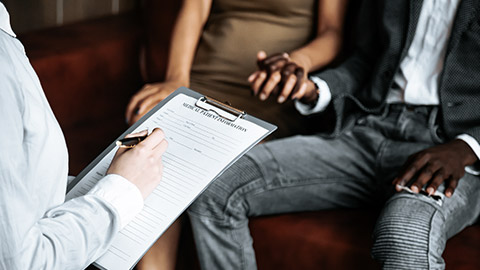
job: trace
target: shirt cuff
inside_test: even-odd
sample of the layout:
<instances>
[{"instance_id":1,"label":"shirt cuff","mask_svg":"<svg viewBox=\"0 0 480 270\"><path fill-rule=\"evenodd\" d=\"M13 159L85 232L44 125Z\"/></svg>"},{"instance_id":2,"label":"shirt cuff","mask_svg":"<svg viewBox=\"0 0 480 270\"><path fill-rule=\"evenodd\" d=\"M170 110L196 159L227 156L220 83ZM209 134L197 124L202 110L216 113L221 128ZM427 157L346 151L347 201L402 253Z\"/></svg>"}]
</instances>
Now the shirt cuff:
<instances>
[{"instance_id":1,"label":"shirt cuff","mask_svg":"<svg viewBox=\"0 0 480 270\"><path fill-rule=\"evenodd\" d=\"M475 138L467 134L462 134L456 137L456 139L458 139L462 140L469 145L469 146L473 151L479 160L480 160L480 145ZM474 175L480 175L480 163L478 162L473 165L465 167L466 172L467 172Z\"/></svg>"},{"instance_id":2,"label":"shirt cuff","mask_svg":"<svg viewBox=\"0 0 480 270\"><path fill-rule=\"evenodd\" d=\"M318 98L315 106L311 106L303 103L298 100L295 101L295 106L298 112L299 112L303 115L307 115L322 112L326 109L331 100L332 96L329 87L325 81L317 77L312 76L310 79L317 87L319 90Z\"/></svg>"},{"instance_id":3,"label":"shirt cuff","mask_svg":"<svg viewBox=\"0 0 480 270\"><path fill-rule=\"evenodd\" d=\"M120 175L114 174L108 174L97 183L87 194L98 196L113 205L119 214L121 227L123 228L142 210L144 203L143 197L139 189L132 183Z\"/></svg>"}]
</instances>

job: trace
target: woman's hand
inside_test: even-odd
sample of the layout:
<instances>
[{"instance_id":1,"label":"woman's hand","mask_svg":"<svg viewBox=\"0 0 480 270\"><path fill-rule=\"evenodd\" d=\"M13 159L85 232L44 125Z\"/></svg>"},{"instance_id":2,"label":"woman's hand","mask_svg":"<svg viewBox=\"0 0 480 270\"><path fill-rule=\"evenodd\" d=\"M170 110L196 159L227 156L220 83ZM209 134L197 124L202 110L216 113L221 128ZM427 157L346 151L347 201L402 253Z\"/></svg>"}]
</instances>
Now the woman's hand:
<instances>
[{"instance_id":1,"label":"woman's hand","mask_svg":"<svg viewBox=\"0 0 480 270\"><path fill-rule=\"evenodd\" d=\"M160 83L147 84L138 92L131 98L126 110L126 120L129 125L131 125L137 121L145 114L161 101L178 88L182 86L188 86L188 83L179 81L168 81Z\"/></svg>"},{"instance_id":2,"label":"woman's hand","mask_svg":"<svg viewBox=\"0 0 480 270\"><path fill-rule=\"evenodd\" d=\"M272 95L278 96L277 100L279 103L283 103L288 99L310 99L311 96L316 96L315 87L308 87L308 81L307 76L308 70L304 67L295 61L286 53L280 53L274 54L268 57L264 51L260 51L257 55L257 63L259 70L250 75L248 80L251 84L255 95L258 95L261 100L265 100Z\"/></svg>"},{"instance_id":3,"label":"woman's hand","mask_svg":"<svg viewBox=\"0 0 480 270\"><path fill-rule=\"evenodd\" d=\"M163 169L162 156L168 145L163 132L161 129L156 128L147 138L131 149L120 148L117 152L106 174L117 174L125 178L137 186L141 193L144 199L149 196L161 181ZM148 131L146 130L142 132L128 135L125 137L140 136L147 135Z\"/></svg>"}]
</instances>

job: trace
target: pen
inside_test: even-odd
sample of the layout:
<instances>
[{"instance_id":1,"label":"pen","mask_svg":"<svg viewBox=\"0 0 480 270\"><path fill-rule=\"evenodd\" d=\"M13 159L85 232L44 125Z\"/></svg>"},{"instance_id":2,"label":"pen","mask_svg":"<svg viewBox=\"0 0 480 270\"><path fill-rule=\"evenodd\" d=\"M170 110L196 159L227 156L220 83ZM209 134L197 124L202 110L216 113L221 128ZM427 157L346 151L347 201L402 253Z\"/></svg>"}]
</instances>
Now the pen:
<instances>
[{"instance_id":1,"label":"pen","mask_svg":"<svg viewBox=\"0 0 480 270\"><path fill-rule=\"evenodd\" d=\"M132 148L142 141L147 138L148 135L144 135L146 136L141 136L125 138L120 140L116 141L116 145L122 148Z\"/></svg>"}]
</instances>

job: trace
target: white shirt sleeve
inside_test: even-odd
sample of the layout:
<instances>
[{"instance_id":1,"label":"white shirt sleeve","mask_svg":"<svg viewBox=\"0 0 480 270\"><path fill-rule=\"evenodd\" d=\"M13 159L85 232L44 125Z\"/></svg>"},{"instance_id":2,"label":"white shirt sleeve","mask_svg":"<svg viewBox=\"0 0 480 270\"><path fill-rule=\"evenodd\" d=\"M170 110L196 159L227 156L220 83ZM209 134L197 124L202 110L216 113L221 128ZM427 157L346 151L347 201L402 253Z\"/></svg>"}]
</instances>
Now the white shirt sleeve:
<instances>
[{"instance_id":1,"label":"white shirt sleeve","mask_svg":"<svg viewBox=\"0 0 480 270\"><path fill-rule=\"evenodd\" d=\"M295 106L298 112L299 112L303 115L308 115L324 111L330 103L332 97L331 92L327 83L323 80L315 76L311 76L310 79L316 85L319 90L318 98L316 103L313 107L307 104L302 103L298 100L295 101Z\"/></svg>"},{"instance_id":2,"label":"white shirt sleeve","mask_svg":"<svg viewBox=\"0 0 480 270\"><path fill-rule=\"evenodd\" d=\"M125 204L132 203L134 209L138 207L137 199L139 191L132 190L126 182L114 181L112 177L105 177L96 188L100 191L90 193L65 202L66 179L68 170L66 148L63 136L45 97L37 77L24 53L24 49L20 42L0 30L0 126L2 130L0 134L0 223L0 269L83 269L104 253L118 234L121 223L128 221L130 213L116 201L123 199ZM123 190L124 195L111 193L112 189ZM107 186L110 181L114 182L114 187ZM126 193L137 194L132 197Z\"/></svg>"},{"instance_id":3,"label":"white shirt sleeve","mask_svg":"<svg viewBox=\"0 0 480 270\"><path fill-rule=\"evenodd\" d=\"M141 211L144 205L143 197L139 189L131 182L119 175L115 174L109 174L96 184L88 193L90 195L95 195L100 197L109 203L114 206L120 217L120 227L123 228Z\"/></svg>"},{"instance_id":4,"label":"white shirt sleeve","mask_svg":"<svg viewBox=\"0 0 480 270\"><path fill-rule=\"evenodd\" d=\"M462 134L458 136L455 138L462 140L468 144L475 154L480 161L480 145L475 138L474 138L467 134ZM466 172L467 172L474 175L480 175L480 166L476 165L468 166L465 168Z\"/></svg>"}]
</instances>

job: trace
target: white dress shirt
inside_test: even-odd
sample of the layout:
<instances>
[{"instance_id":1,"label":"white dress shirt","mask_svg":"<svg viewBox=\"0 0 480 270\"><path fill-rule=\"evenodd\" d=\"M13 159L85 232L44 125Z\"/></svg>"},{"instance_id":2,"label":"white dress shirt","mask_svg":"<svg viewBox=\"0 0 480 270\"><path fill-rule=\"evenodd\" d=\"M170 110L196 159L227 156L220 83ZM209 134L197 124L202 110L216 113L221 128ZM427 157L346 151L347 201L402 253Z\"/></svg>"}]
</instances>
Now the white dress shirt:
<instances>
[{"instance_id":1,"label":"white dress shirt","mask_svg":"<svg viewBox=\"0 0 480 270\"><path fill-rule=\"evenodd\" d=\"M423 4L412 43L408 50L407 55L403 58L398 71L394 77L394 82L400 87L390 89L387 98L387 103L405 103L417 105L439 105L438 87L440 74L443 68L447 45L451 32L455 16L460 0L425 0Z\"/></svg>"},{"instance_id":2,"label":"white dress shirt","mask_svg":"<svg viewBox=\"0 0 480 270\"><path fill-rule=\"evenodd\" d=\"M87 195L65 202L68 167L68 156L64 137L44 94L39 81L25 54L23 46L16 38L10 26L8 13L0 1L0 191L0 269L82 269L98 257L106 250L119 229L131 220L143 208L143 198L137 187L123 177L116 175L106 175Z\"/></svg>"},{"instance_id":3,"label":"white dress shirt","mask_svg":"<svg viewBox=\"0 0 480 270\"><path fill-rule=\"evenodd\" d=\"M455 16L460 0L424 0L418 22L414 37L406 55L402 61L398 71L394 76L394 82L398 87L390 89L387 95L387 103L405 103L415 105L439 105L439 97L438 93L439 77L443 68L447 45L453 25ZM305 115L320 112L326 109L331 100L331 92L327 83L318 77L313 76L309 78L315 83L319 90L319 95L315 108L297 101L295 105L298 111ZM480 160L480 146L476 139L467 134L462 134L456 137L466 142L472 149ZM472 172L469 167L469 172Z\"/></svg>"}]
</instances>

